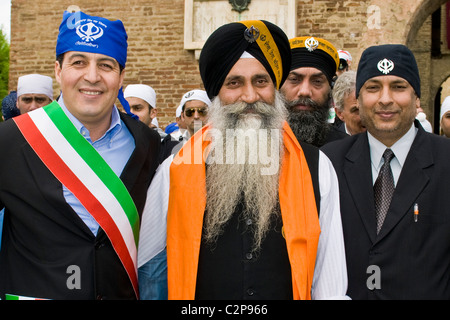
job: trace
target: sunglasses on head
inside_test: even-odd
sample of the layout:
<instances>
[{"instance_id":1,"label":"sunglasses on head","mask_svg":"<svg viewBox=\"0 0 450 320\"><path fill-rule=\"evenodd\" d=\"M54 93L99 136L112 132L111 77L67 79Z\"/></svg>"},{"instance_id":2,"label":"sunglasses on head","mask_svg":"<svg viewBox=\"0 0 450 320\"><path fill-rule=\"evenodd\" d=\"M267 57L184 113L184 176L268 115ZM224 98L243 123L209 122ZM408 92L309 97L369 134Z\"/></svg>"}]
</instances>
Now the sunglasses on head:
<instances>
[{"instance_id":1,"label":"sunglasses on head","mask_svg":"<svg viewBox=\"0 0 450 320\"><path fill-rule=\"evenodd\" d=\"M186 109L185 112L186 117L190 117L194 115L195 111L197 111L198 112L200 116L206 116L208 112L208 109L206 108L188 108L190 109Z\"/></svg>"}]
</instances>

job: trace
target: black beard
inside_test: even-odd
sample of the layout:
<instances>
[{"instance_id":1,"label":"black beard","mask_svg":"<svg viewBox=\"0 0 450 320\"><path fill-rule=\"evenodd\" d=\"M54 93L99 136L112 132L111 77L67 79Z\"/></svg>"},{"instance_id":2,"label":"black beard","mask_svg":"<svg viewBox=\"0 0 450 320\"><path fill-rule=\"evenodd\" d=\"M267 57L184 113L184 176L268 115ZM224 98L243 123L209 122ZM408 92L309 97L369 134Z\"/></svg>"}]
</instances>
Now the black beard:
<instances>
[{"instance_id":1,"label":"black beard","mask_svg":"<svg viewBox=\"0 0 450 320\"><path fill-rule=\"evenodd\" d=\"M325 142L330 128L328 121L329 110L328 103L324 105L319 105L310 99L308 98L301 98L287 104L287 108L289 113L288 118L288 122L293 132L298 140L306 142L318 147L322 146ZM300 103L304 105L310 106L314 109L312 111L300 110L293 110L292 107Z\"/></svg>"}]
</instances>

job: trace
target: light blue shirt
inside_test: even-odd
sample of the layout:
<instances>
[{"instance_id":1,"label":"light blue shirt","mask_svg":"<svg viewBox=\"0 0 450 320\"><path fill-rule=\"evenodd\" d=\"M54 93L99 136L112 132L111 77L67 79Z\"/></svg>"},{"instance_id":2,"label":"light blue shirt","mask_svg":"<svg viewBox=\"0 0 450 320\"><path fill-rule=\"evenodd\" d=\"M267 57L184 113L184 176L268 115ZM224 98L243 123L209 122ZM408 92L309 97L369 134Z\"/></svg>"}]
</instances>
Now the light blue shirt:
<instances>
[{"instance_id":1,"label":"light blue shirt","mask_svg":"<svg viewBox=\"0 0 450 320\"><path fill-rule=\"evenodd\" d=\"M111 125L104 135L99 139L94 142L91 140L89 132L82 123L69 112L61 97L58 102L68 117L78 130L97 151L117 175L120 176L135 147L135 142L133 137L126 126L121 119L117 108L114 105L112 112ZM63 193L67 203L69 204L90 229L94 235L97 235L99 225L92 215L88 212L74 195L63 185Z\"/></svg>"},{"instance_id":2,"label":"light blue shirt","mask_svg":"<svg viewBox=\"0 0 450 320\"><path fill-rule=\"evenodd\" d=\"M406 158L412 145L418 130L413 124L406 134L404 135L389 148L393 151L395 156L390 163L393 176L394 180L394 184L396 187L403 166L406 160ZM387 147L381 142L375 138L367 131L370 150L372 172L373 182L374 185L377 178L382 165L384 164L383 153Z\"/></svg>"}]
</instances>

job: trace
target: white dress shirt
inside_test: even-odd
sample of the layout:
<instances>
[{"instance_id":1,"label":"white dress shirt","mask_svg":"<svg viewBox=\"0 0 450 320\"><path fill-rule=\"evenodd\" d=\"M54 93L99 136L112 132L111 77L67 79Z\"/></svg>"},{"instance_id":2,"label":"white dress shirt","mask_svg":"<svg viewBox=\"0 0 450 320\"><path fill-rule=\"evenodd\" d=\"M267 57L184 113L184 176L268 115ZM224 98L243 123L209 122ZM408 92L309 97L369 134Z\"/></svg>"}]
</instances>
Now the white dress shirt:
<instances>
[{"instance_id":1,"label":"white dress shirt","mask_svg":"<svg viewBox=\"0 0 450 320\"><path fill-rule=\"evenodd\" d=\"M394 180L394 184L396 187L403 166L412 144L415 138L418 129L412 124L411 128L409 129L407 133L403 136L396 142L390 148L393 152L395 156L390 162ZM371 165L372 171L373 183L374 185L377 178L382 165L384 164L383 153L387 147L381 142L374 137L368 132L368 140L370 149Z\"/></svg>"}]
</instances>

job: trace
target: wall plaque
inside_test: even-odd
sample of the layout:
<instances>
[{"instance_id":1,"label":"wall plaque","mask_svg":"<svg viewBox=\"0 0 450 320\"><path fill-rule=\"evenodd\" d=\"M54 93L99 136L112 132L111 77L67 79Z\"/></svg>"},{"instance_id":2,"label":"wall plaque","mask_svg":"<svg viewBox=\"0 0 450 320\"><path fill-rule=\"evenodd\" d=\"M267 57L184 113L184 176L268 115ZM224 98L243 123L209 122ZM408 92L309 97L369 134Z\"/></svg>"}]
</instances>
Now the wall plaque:
<instances>
[{"instance_id":1,"label":"wall plaque","mask_svg":"<svg viewBox=\"0 0 450 320\"><path fill-rule=\"evenodd\" d=\"M292 38L296 36L297 24L297 0L198 0L185 0L184 43L185 50L195 50L197 59L205 41L213 31L222 25L232 22L246 20L267 20L279 26L287 34L288 38Z\"/></svg>"}]
</instances>

